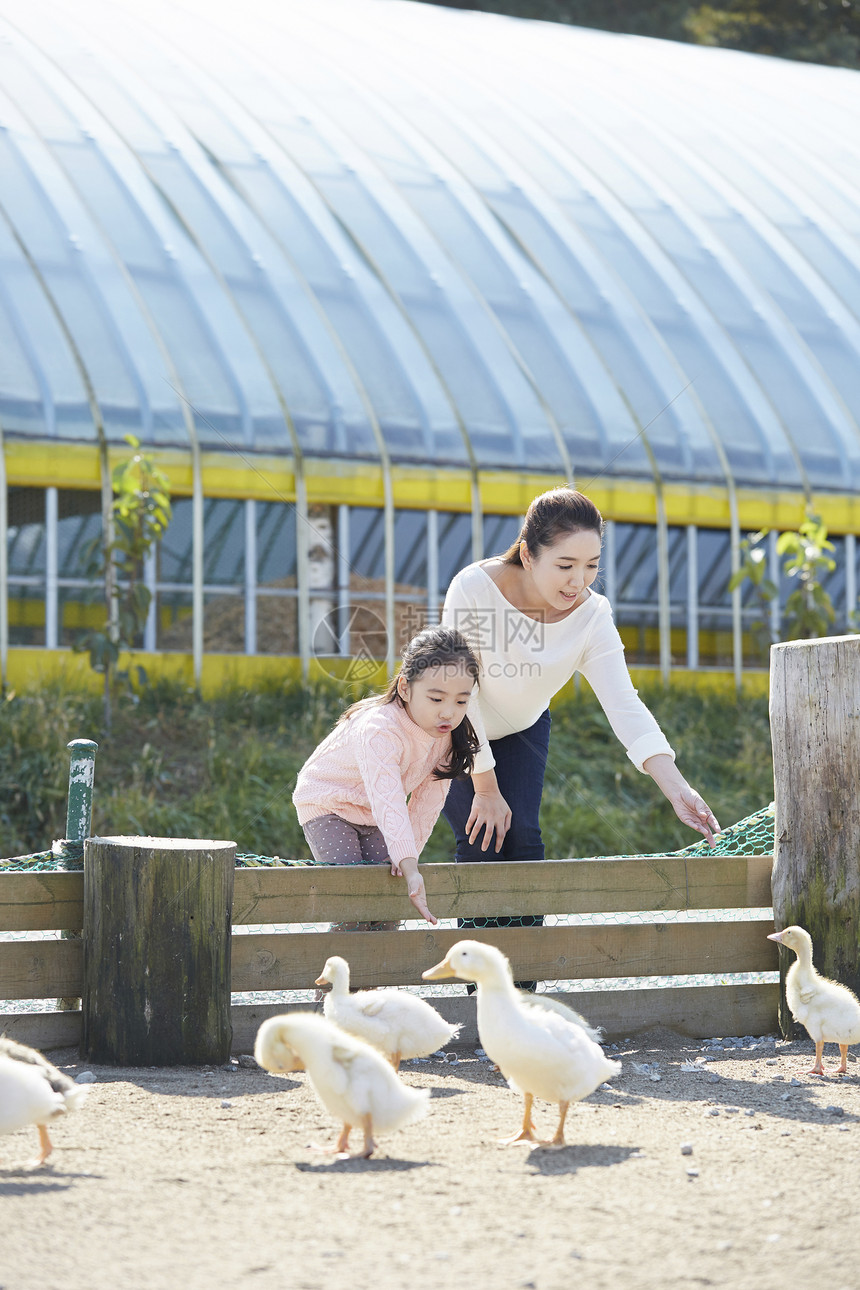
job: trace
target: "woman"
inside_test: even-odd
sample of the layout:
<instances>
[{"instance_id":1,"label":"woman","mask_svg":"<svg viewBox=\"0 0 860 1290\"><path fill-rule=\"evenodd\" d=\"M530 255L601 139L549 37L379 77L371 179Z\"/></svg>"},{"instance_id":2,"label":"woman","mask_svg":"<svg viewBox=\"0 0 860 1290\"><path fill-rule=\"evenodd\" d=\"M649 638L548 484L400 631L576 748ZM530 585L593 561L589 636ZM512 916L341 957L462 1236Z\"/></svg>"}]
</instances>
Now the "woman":
<instances>
[{"instance_id":1,"label":"woman","mask_svg":"<svg viewBox=\"0 0 860 1290\"><path fill-rule=\"evenodd\" d=\"M450 583L441 619L462 632L481 656L481 686L469 705L469 717L481 743L471 776L454 780L443 811L455 834L457 862L480 861L495 839L495 852L506 860L541 860L545 856L538 819L551 730L548 703L577 670L587 679L632 762L655 781L683 822L704 835L712 846L719 826L709 807L676 767L672 748L633 687L607 599L590 589L598 573L603 527L601 515L589 498L570 488L556 488L532 500L519 538L505 554L467 566ZM498 925L511 921L496 919L470 925ZM516 920L525 924L543 921L534 918Z\"/></svg>"}]
</instances>

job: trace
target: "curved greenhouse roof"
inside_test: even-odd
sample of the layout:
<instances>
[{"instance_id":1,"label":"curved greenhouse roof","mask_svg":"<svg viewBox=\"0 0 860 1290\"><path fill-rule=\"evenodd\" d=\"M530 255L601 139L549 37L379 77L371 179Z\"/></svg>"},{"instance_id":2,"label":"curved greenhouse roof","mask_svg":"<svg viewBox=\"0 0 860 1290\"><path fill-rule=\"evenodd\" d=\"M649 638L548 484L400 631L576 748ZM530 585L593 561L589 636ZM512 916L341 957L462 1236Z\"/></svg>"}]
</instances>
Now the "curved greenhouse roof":
<instances>
[{"instance_id":1,"label":"curved greenhouse roof","mask_svg":"<svg viewBox=\"0 0 860 1290\"><path fill-rule=\"evenodd\" d=\"M860 484L860 83L855 72L390 0L267 0L60 4L42 0L7 0L0 26L0 426L7 439L93 441L100 421L110 442L132 431L146 443L235 451L537 473L589 482L596 476L768 490L854 492Z\"/></svg>"}]
</instances>

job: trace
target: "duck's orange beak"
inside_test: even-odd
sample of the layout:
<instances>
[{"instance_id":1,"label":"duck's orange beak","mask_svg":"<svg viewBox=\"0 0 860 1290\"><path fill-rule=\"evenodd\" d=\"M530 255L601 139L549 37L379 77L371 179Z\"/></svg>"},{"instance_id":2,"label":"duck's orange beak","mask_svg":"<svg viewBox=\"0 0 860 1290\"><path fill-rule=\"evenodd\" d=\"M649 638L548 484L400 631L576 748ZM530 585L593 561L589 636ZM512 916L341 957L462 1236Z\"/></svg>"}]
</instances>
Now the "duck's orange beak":
<instances>
[{"instance_id":1,"label":"duck's orange beak","mask_svg":"<svg viewBox=\"0 0 860 1290\"><path fill-rule=\"evenodd\" d=\"M782 944L782 940L783 932L775 932L767 935L767 939L769 939L778 943Z\"/></svg>"},{"instance_id":2,"label":"duck's orange beak","mask_svg":"<svg viewBox=\"0 0 860 1290\"><path fill-rule=\"evenodd\" d=\"M448 962L447 957L443 961L422 973L422 979L433 980L455 977L456 974Z\"/></svg>"},{"instance_id":3,"label":"duck's orange beak","mask_svg":"<svg viewBox=\"0 0 860 1290\"><path fill-rule=\"evenodd\" d=\"M315 980L314 984L318 986L326 986L330 984L330 982L324 976L320 976Z\"/></svg>"}]
</instances>

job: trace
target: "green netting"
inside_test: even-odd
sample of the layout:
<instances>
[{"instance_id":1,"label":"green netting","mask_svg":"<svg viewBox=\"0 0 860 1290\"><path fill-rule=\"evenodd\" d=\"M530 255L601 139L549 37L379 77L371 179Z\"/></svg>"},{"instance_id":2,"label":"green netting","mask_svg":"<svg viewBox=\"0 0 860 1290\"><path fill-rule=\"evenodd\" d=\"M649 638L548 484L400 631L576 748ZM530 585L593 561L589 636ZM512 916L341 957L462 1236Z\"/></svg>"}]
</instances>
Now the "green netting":
<instances>
[{"instance_id":1,"label":"green netting","mask_svg":"<svg viewBox=\"0 0 860 1290\"><path fill-rule=\"evenodd\" d=\"M50 850L0 860L0 872L28 871L81 871L83 867L83 842L73 842L66 840L54 841ZM260 856L255 853L241 853L236 855L236 866L243 867L309 866L315 863L309 859Z\"/></svg>"},{"instance_id":2,"label":"green netting","mask_svg":"<svg viewBox=\"0 0 860 1290\"><path fill-rule=\"evenodd\" d=\"M51 849L7 859L0 859L0 872L13 871L74 871L83 869L83 841L56 840L52 845Z\"/></svg>"},{"instance_id":3,"label":"green netting","mask_svg":"<svg viewBox=\"0 0 860 1290\"><path fill-rule=\"evenodd\" d=\"M774 803L744 818L718 835L714 849L704 840L674 852L641 853L637 855L602 857L588 857L595 859L652 859L668 854L683 855L717 855L730 856L771 854L774 846ZM83 842L55 841L50 850L0 860L0 871L54 871L81 870L83 866ZM313 860L260 855L252 852L237 853L236 862L237 867L312 866Z\"/></svg>"},{"instance_id":4,"label":"green netting","mask_svg":"<svg viewBox=\"0 0 860 1290\"><path fill-rule=\"evenodd\" d=\"M772 801L768 806L748 816L717 835L716 846L712 849L705 839L682 849L677 854L699 855L703 854L730 855L768 855L774 852L774 825L775 807Z\"/></svg>"},{"instance_id":5,"label":"green netting","mask_svg":"<svg viewBox=\"0 0 860 1290\"><path fill-rule=\"evenodd\" d=\"M753 813L716 835L716 845L712 848L705 839L673 852L641 853L634 855L603 857L589 857L595 859L650 859L670 855L712 855L731 856L772 854L774 846L774 802Z\"/></svg>"},{"instance_id":6,"label":"green netting","mask_svg":"<svg viewBox=\"0 0 860 1290\"><path fill-rule=\"evenodd\" d=\"M291 866L296 867L313 866L314 860L306 858L288 858L263 856L249 851L249 853L236 853L236 867L270 867Z\"/></svg>"}]
</instances>

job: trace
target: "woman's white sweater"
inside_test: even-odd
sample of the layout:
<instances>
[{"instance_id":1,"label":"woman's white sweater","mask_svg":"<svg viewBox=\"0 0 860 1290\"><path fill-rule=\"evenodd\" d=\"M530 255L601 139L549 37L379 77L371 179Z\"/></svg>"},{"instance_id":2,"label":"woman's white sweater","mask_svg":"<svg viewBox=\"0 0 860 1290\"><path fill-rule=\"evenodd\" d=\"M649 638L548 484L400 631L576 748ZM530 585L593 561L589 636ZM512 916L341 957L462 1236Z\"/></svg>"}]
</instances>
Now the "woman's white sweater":
<instances>
[{"instance_id":1,"label":"woman's white sweater","mask_svg":"<svg viewBox=\"0 0 860 1290\"><path fill-rule=\"evenodd\" d=\"M462 632L479 655L482 669L478 695L471 700L468 713L482 744L474 765L474 774L486 771L495 764L488 742L529 728L549 705L550 699L579 671L596 695L612 727L631 761L642 771L644 761L657 753L675 755L659 726L634 689L624 657L624 649L607 599L591 590L588 599L558 623L540 623L512 606L482 564L474 563L457 574L448 588L441 622Z\"/></svg>"}]
</instances>

